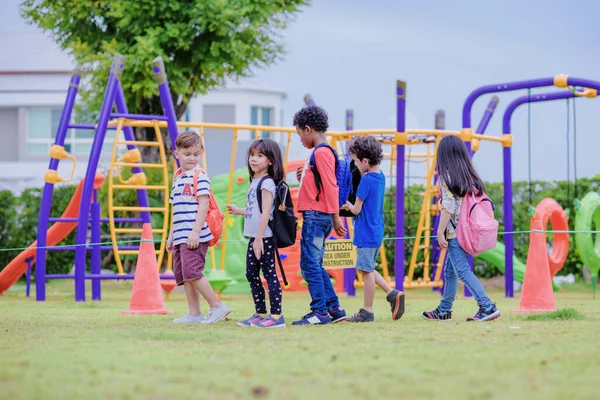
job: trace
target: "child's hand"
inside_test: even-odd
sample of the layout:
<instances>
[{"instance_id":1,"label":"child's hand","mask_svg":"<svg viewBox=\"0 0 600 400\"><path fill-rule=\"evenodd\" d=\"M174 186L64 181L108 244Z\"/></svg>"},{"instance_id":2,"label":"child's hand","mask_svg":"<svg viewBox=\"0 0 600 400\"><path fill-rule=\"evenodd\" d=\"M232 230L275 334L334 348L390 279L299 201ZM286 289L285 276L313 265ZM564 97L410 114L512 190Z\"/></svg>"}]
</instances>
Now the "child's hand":
<instances>
[{"instance_id":1,"label":"child's hand","mask_svg":"<svg viewBox=\"0 0 600 400\"><path fill-rule=\"evenodd\" d=\"M262 238L255 238L253 245L254 254L257 260L260 260L264 252L264 247Z\"/></svg>"},{"instance_id":2,"label":"child's hand","mask_svg":"<svg viewBox=\"0 0 600 400\"><path fill-rule=\"evenodd\" d=\"M233 215L237 215L238 207L234 204L230 204L226 206L229 213Z\"/></svg>"},{"instance_id":3,"label":"child's hand","mask_svg":"<svg viewBox=\"0 0 600 400\"><path fill-rule=\"evenodd\" d=\"M342 210L349 211L350 211L353 205L348 201L347 200L346 205L345 203L342 207Z\"/></svg>"},{"instance_id":4,"label":"child's hand","mask_svg":"<svg viewBox=\"0 0 600 400\"><path fill-rule=\"evenodd\" d=\"M338 216L337 216L333 218L334 225L334 229L337 235L341 237L342 237L346 235L347 231L343 224L342 219Z\"/></svg>"},{"instance_id":5,"label":"child's hand","mask_svg":"<svg viewBox=\"0 0 600 400\"><path fill-rule=\"evenodd\" d=\"M173 237L174 236L170 235L169 236L166 243L166 248L169 253L173 253L174 249L173 242Z\"/></svg>"},{"instance_id":6,"label":"child's hand","mask_svg":"<svg viewBox=\"0 0 600 400\"><path fill-rule=\"evenodd\" d=\"M302 173L304 167L302 166L298 168L296 172L296 176L298 181L302 180L301 179Z\"/></svg>"},{"instance_id":7,"label":"child's hand","mask_svg":"<svg viewBox=\"0 0 600 400\"><path fill-rule=\"evenodd\" d=\"M438 230L437 235L437 237L439 245L443 248L447 248L448 246L448 242L445 236L445 235L444 231Z\"/></svg>"},{"instance_id":8,"label":"child's hand","mask_svg":"<svg viewBox=\"0 0 600 400\"><path fill-rule=\"evenodd\" d=\"M193 250L197 248L198 247L200 232L198 232L194 230L192 230L188 238L187 243L187 248L191 250Z\"/></svg>"}]
</instances>

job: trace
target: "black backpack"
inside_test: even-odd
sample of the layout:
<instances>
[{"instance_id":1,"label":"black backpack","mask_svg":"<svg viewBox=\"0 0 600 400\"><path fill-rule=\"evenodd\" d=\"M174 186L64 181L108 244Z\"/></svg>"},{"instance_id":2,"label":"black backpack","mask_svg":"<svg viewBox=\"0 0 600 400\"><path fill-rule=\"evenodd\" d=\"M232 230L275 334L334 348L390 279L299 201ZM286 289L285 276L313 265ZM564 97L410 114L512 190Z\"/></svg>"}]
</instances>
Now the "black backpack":
<instances>
[{"instance_id":1,"label":"black backpack","mask_svg":"<svg viewBox=\"0 0 600 400\"><path fill-rule=\"evenodd\" d=\"M350 170L352 177L352 190L349 195L347 200L351 203L355 205L358 188L362 177L361 171L356 167L354 160L353 159L350 163ZM339 212L340 217L357 217L352 212L340 209Z\"/></svg>"},{"instance_id":2,"label":"black backpack","mask_svg":"<svg viewBox=\"0 0 600 400\"><path fill-rule=\"evenodd\" d=\"M271 228L276 245L275 250L283 281L286 287L289 285L286 279L278 249L291 246L296 242L297 228L298 222L294 212L294 208L290 193L290 189L286 182L283 180L276 184L275 195L273 201L274 208L273 219L269 221L269 227ZM265 176L258 182L256 195L260 213L262 214L262 183L267 179L273 179L269 176Z\"/></svg>"}]
</instances>

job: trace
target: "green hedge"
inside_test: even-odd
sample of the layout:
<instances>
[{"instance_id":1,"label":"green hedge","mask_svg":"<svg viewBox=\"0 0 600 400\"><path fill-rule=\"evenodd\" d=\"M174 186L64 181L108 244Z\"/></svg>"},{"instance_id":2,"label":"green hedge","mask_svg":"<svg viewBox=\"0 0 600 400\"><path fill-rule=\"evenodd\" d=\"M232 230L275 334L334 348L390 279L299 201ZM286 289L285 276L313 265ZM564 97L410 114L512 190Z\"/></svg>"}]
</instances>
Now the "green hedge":
<instances>
[{"instance_id":1,"label":"green hedge","mask_svg":"<svg viewBox=\"0 0 600 400\"><path fill-rule=\"evenodd\" d=\"M537 205L542 199L549 197L554 199L564 208L569 210L569 230L575 230L574 182L556 181L549 182L535 181L531 183L532 201L533 206ZM515 231L529 230L530 226L529 203L529 182L513 182L513 218ZM422 200L421 194L424 186L413 185L407 189L407 195L405 199L405 229L404 236L415 236ZM486 183L486 189L495 206L495 216L500 222L499 231L504 231L503 213L503 183ZM569 252L565 265L559 274L567 274L571 273L580 276L582 272L581 262L575 243L574 235L571 233ZM395 202L395 188L391 187L386 196L385 205L385 227L386 237L395 237L395 213L393 207L390 207L390 201ZM577 180L577 196L580 200L589 191L600 191L600 174L592 178L582 178ZM517 234L514 241L515 245L515 253L524 263L527 258L529 239L529 234ZM500 275L500 270L476 258L475 267L478 275L485 278ZM394 256L394 241L385 241L387 261L393 266ZM409 262L414 239L406 239L405 260ZM422 269L418 268L415 276L422 276ZM422 261L422 251L417 262ZM499 241L503 241L503 237L499 235ZM550 242L552 234L548 234Z\"/></svg>"},{"instance_id":2,"label":"green hedge","mask_svg":"<svg viewBox=\"0 0 600 400\"><path fill-rule=\"evenodd\" d=\"M18 198L11 191L0 191L0 239L0 249L24 248L30 245L36 238L41 189L26 189ZM573 204L574 196L573 182L568 185L566 181L552 182L537 182L532 182L533 204L538 204L543 198L551 197L558 201L564 208L570 208L569 228L574 230L575 212ZM513 211L515 230L529 230L529 186L527 182L514 182L513 187ZM416 231L422 199L419 194L424 188L418 185L413 185L406 191L405 204L407 213L405 217L406 225L405 236L413 236ZM49 252L47 273L67 273L71 270L74 260L74 252ZM75 190L75 185L63 185L55 188L51 215L55 217L61 215L69 202ZM504 231L503 222L503 185L499 183L487 183L488 194L495 203L497 219L501 222L500 231ZM394 205L394 187L386 194L385 207L386 214L385 223L386 237L395 237L395 211L390 206L390 200ZM572 273L581 275L581 262L575 245L574 236L571 235L570 251L565 266L560 273L565 274ZM582 198L587 192L600 190L600 175L593 178L583 178L578 180L578 197ZM515 235L515 251L517 256L525 262L527 255L529 235ZM117 192L116 205L137 205L135 191L121 191ZM491 277L501 274L496 268L478 260L475 266L480 277ZM0 269L4 268L21 250L0 251ZM107 216L108 193L106 182L99 194L99 200L102 205L102 217ZM162 202L162 192L149 191L151 206L160 206ZM394 241L385 241L386 251L390 265L394 263ZM162 178L157 170L147 171L149 184L159 184ZM73 232L61 243L66 244L75 244L75 232ZM413 240L406 241L406 259L409 260ZM154 214L153 226L162 226L162 216ZM102 224L103 241L108 241L108 224ZM123 214L118 216L134 216L138 213ZM108 267L116 270L113 260ZM567 186L571 195L567 198ZM109 252L102 252L104 258ZM419 268L417 275L422 274Z\"/></svg>"}]
</instances>

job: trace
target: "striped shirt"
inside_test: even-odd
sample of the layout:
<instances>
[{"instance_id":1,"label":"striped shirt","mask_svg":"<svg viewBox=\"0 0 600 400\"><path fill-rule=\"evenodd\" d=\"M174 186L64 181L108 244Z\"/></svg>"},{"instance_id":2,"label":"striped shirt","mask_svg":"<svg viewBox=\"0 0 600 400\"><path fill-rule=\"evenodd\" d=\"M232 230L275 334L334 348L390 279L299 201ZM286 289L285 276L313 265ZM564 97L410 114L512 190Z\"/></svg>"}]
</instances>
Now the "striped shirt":
<instances>
[{"instance_id":1,"label":"striped shirt","mask_svg":"<svg viewBox=\"0 0 600 400\"><path fill-rule=\"evenodd\" d=\"M183 172L181 175L175 177L171 190L170 202L173 208L173 244L176 245L186 243L190 233L193 229L194 224L198 210L198 203L193 194L193 178L195 173L199 168L199 166L191 170ZM208 176L203 172L198 173L197 196L210 195L210 182ZM213 237L205 221L199 236L199 242L209 242Z\"/></svg>"}]
</instances>

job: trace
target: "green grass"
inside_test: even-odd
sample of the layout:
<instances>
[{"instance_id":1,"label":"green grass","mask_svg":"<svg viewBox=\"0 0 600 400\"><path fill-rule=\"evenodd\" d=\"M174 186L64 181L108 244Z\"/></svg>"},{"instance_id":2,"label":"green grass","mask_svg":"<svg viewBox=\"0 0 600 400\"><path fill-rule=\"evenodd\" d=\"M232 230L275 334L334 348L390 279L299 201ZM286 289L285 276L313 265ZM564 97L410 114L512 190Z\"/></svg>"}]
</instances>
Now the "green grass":
<instances>
[{"instance_id":1,"label":"green grass","mask_svg":"<svg viewBox=\"0 0 600 400\"><path fill-rule=\"evenodd\" d=\"M584 319L583 315L582 315L576 310L572 308L568 308L566 309L560 309L552 312L531 314L526 317L526 320L531 321L539 321L562 320L580 320Z\"/></svg>"},{"instance_id":2,"label":"green grass","mask_svg":"<svg viewBox=\"0 0 600 400\"><path fill-rule=\"evenodd\" d=\"M74 303L71 282L54 282L49 288L46 304L23 298L23 291L9 291L0 301L0 399L244 399L261 398L284 399L408 399L423 398L472 399L587 399L600 398L597 382L600 359L600 300L593 301L588 291L567 289L555 296L560 318L538 317L534 320L509 311L518 308L518 299L504 299L501 292L490 292L502 312L502 318L489 323L465 323L465 319L476 311L473 299L457 299L454 311L455 320L447 323L424 321L421 312L435 307L440 296L425 290L408 291L407 312L400 321L390 321L388 305L380 292L375 305L376 323L357 325L347 323L318 327L291 327L275 330L244 329L235 325L235 320L247 317L253 311L249 295L224 296L224 301L233 308L232 320L215 326L177 326L170 319L187 312L184 294L176 293L166 305L174 314L165 316L127 316L120 313L128 308L130 283L104 282L103 302ZM308 293L285 294L284 310L288 323L307 312ZM342 304L353 313L361 304L361 298L342 298Z\"/></svg>"}]
</instances>

